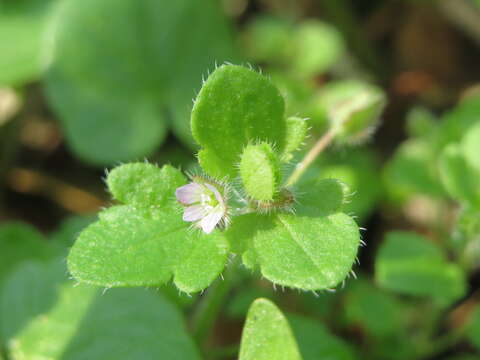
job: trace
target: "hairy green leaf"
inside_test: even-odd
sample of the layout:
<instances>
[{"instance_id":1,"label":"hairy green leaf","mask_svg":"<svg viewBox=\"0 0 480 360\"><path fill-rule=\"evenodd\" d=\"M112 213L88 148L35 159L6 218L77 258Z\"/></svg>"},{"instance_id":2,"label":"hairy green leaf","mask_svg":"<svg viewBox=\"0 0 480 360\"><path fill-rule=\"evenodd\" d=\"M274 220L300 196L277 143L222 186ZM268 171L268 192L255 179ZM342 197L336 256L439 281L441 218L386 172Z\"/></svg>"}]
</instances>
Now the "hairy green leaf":
<instances>
[{"instance_id":1,"label":"hairy green leaf","mask_svg":"<svg viewBox=\"0 0 480 360\"><path fill-rule=\"evenodd\" d=\"M215 70L206 81L198 95L193 108L191 122L193 136L202 148L199 154L199 160L202 167L209 175L220 178L226 177L235 178L237 173L236 166L246 145L255 141L264 141L270 143L280 152L284 151L286 139L286 122L284 118L284 101L278 90L267 78L256 72L241 66L229 65L223 65Z\"/></svg>"},{"instance_id":2,"label":"hairy green leaf","mask_svg":"<svg viewBox=\"0 0 480 360\"><path fill-rule=\"evenodd\" d=\"M378 284L387 289L414 296L429 296L442 305L455 300L462 296L466 290L465 276L462 270L458 265L447 262L440 249L421 236L414 233L404 232L391 232L387 236L385 241L380 248L377 255L375 265L375 277Z\"/></svg>"},{"instance_id":3,"label":"hairy green leaf","mask_svg":"<svg viewBox=\"0 0 480 360\"><path fill-rule=\"evenodd\" d=\"M108 174L106 182L111 193L114 198L125 204L129 204L138 207L159 207L163 206L172 200L176 189L186 183L186 179L180 171L168 165L163 166L160 170L156 165L148 163L130 163L116 167Z\"/></svg>"},{"instance_id":4,"label":"hairy green leaf","mask_svg":"<svg viewBox=\"0 0 480 360\"><path fill-rule=\"evenodd\" d=\"M276 284L308 290L314 290L332 288L345 279L351 269L356 257L360 239L357 225L350 217L342 213L336 213L321 217L296 216L287 214L279 214L267 216L253 215L240 216L234 220L231 227L226 234L232 244L236 243L234 250L242 254L243 263L248 267L254 267L258 265L263 276Z\"/></svg>"},{"instance_id":5,"label":"hairy green leaf","mask_svg":"<svg viewBox=\"0 0 480 360\"><path fill-rule=\"evenodd\" d=\"M298 347L287 320L281 312L270 300L260 298L256 300L249 309L245 326L243 330L240 351L239 360L302 360Z\"/></svg>"},{"instance_id":6,"label":"hairy green leaf","mask_svg":"<svg viewBox=\"0 0 480 360\"><path fill-rule=\"evenodd\" d=\"M166 283L173 274L176 287L186 292L195 292L206 288L219 274L223 269L227 258L228 246L222 234L218 231L208 235L198 230L190 229L188 224L182 219L181 210L177 204L157 210L144 210L128 206L114 207L100 213L100 220L86 228L79 236L68 257L69 270L76 279L87 283L109 287L128 286L156 286Z\"/></svg>"}]
</instances>

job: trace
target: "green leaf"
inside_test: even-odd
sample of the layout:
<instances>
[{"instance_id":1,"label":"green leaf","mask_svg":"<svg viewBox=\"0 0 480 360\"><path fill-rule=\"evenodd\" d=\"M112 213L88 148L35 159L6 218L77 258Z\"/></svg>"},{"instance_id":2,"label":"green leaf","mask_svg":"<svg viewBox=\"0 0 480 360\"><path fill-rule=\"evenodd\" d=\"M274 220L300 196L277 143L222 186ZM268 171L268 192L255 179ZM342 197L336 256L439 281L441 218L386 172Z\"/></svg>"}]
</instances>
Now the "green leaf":
<instances>
[{"instance_id":1,"label":"green leaf","mask_svg":"<svg viewBox=\"0 0 480 360\"><path fill-rule=\"evenodd\" d=\"M219 178L227 177L235 178L240 157L246 145L253 142L264 141L273 145L280 154L285 149L286 127L286 122L284 118L284 101L276 87L265 77L254 71L241 66L229 65L223 65L215 70L207 79L197 97L192 112L192 133L196 141L201 145L202 149L199 154L199 160L202 167L209 175Z\"/></svg>"},{"instance_id":2,"label":"green leaf","mask_svg":"<svg viewBox=\"0 0 480 360\"><path fill-rule=\"evenodd\" d=\"M263 276L276 284L308 290L328 289L334 287L344 280L350 271L355 260L360 239L357 225L350 217L342 213L336 213L323 217L310 217L281 214L267 216L255 215L246 215L235 218L226 235L235 246L234 251L241 253L244 264L249 268L258 265Z\"/></svg>"},{"instance_id":3,"label":"green leaf","mask_svg":"<svg viewBox=\"0 0 480 360\"><path fill-rule=\"evenodd\" d=\"M31 319L47 311L55 302L57 288L61 282L66 281L66 276L64 258L56 259L47 263L34 260L27 260L18 265L8 276L0 289L0 339L6 341L11 338L27 325Z\"/></svg>"},{"instance_id":4,"label":"green leaf","mask_svg":"<svg viewBox=\"0 0 480 360\"><path fill-rule=\"evenodd\" d=\"M256 200L265 201L273 200L280 187L281 183L280 163L277 155L268 143L262 143L258 144L250 144L246 146L241 156L240 165L240 173L243 185L248 196Z\"/></svg>"},{"instance_id":5,"label":"green leaf","mask_svg":"<svg viewBox=\"0 0 480 360\"><path fill-rule=\"evenodd\" d=\"M373 211L382 194L383 188L379 178L377 174L380 170L376 154L366 149L356 149L344 152L331 154L322 158L318 163L318 167L312 167L312 173L314 177L331 178L340 180L345 185L345 197L342 211L348 214L351 214L359 218L361 223Z\"/></svg>"},{"instance_id":6,"label":"green leaf","mask_svg":"<svg viewBox=\"0 0 480 360\"><path fill-rule=\"evenodd\" d=\"M149 359L159 358L178 359L200 359L192 341L188 338L182 318L176 309L158 294L140 289L114 289L103 294L100 289L84 286L74 286L70 283L65 283L56 289L52 288L40 296L54 297L54 302L40 314L32 318L30 322L24 325L8 343L13 359L50 359L54 360L67 359ZM27 290L35 285L35 280L40 280L40 284L49 284L52 280L52 276L56 277L65 275L62 268L55 274L40 271L36 279L23 276L15 276L12 280L19 299L22 294L22 289ZM34 299L29 297L12 308L22 312ZM19 273L26 275L25 269L19 269Z\"/></svg>"},{"instance_id":7,"label":"green leaf","mask_svg":"<svg viewBox=\"0 0 480 360\"><path fill-rule=\"evenodd\" d=\"M20 85L28 81L34 80L41 73L48 48L45 43L44 39L46 36L53 1L29 0L24 1L4 2L0 3L0 55L0 85Z\"/></svg>"},{"instance_id":8,"label":"green leaf","mask_svg":"<svg viewBox=\"0 0 480 360\"><path fill-rule=\"evenodd\" d=\"M356 281L351 281L345 297L345 313L346 321L354 327L363 329L370 337L383 339L387 337L398 335L404 328L402 321L405 316L405 311L400 302L391 294L376 287L366 280L360 278Z\"/></svg>"},{"instance_id":9,"label":"green leaf","mask_svg":"<svg viewBox=\"0 0 480 360\"><path fill-rule=\"evenodd\" d=\"M385 174L386 185L392 196L397 200L404 201L414 194L424 194L436 197L444 196L444 192L441 185L438 180L437 158L438 154L436 154L430 143L422 139L413 139L405 142L398 148L395 154L385 168Z\"/></svg>"},{"instance_id":10,"label":"green leaf","mask_svg":"<svg viewBox=\"0 0 480 360\"><path fill-rule=\"evenodd\" d=\"M291 153L299 149L303 144L308 132L308 126L306 120L298 117L293 116L286 119L286 132L287 136L285 149L281 159L284 161L289 161L292 157Z\"/></svg>"},{"instance_id":11,"label":"green leaf","mask_svg":"<svg viewBox=\"0 0 480 360\"><path fill-rule=\"evenodd\" d=\"M222 234L218 231L207 235L198 230L191 230L188 223L183 221L180 206L172 206L156 211L143 210L127 206L117 206L100 213L100 220L91 225L80 234L68 257L69 270L76 279L87 283L109 287L128 286L156 286L166 283L173 275L176 286L187 293L199 291L207 287L220 273L223 269L227 258L228 246Z\"/></svg>"},{"instance_id":12,"label":"green leaf","mask_svg":"<svg viewBox=\"0 0 480 360\"><path fill-rule=\"evenodd\" d=\"M164 2L127 0L120 3L114 0L99 1L91 0L82 1L65 0L56 29L54 61L47 74L47 91L48 99L63 125L69 145L76 154L86 161L101 165L140 158L151 153L165 138L167 127L167 111L174 115L173 127L187 142L191 142L185 131L192 98L201 85L202 74L214 66L215 61L232 60L233 44L227 23L216 1L210 0L199 2L184 0Z\"/></svg>"},{"instance_id":13,"label":"green leaf","mask_svg":"<svg viewBox=\"0 0 480 360\"><path fill-rule=\"evenodd\" d=\"M304 360L317 360L321 359L338 360L353 360L357 358L349 345L344 341L331 334L327 328L322 324L306 317L290 314L287 316L297 340L299 349Z\"/></svg>"},{"instance_id":14,"label":"green leaf","mask_svg":"<svg viewBox=\"0 0 480 360\"><path fill-rule=\"evenodd\" d=\"M148 163L129 163L117 167L110 171L106 180L108 187L114 198L125 204L129 204L138 207L158 207L163 206L172 200L176 189L186 183L186 179L180 171L168 165L163 166L160 170L156 165Z\"/></svg>"},{"instance_id":15,"label":"green leaf","mask_svg":"<svg viewBox=\"0 0 480 360\"><path fill-rule=\"evenodd\" d=\"M29 225L21 223L12 223L4 224L0 226L0 254L2 254L2 259L0 262L0 283L7 274L18 264L26 260L35 259L43 260L51 258L55 253L54 248L48 244L44 236L35 229Z\"/></svg>"},{"instance_id":16,"label":"green leaf","mask_svg":"<svg viewBox=\"0 0 480 360\"><path fill-rule=\"evenodd\" d=\"M305 181L300 184L298 188L298 197L296 200L298 204L295 207L296 213L300 215L315 216L324 216L341 211L345 195L348 191L348 186L336 179L313 178Z\"/></svg>"},{"instance_id":17,"label":"green leaf","mask_svg":"<svg viewBox=\"0 0 480 360\"><path fill-rule=\"evenodd\" d=\"M297 75L304 77L310 77L325 72L339 60L344 51L344 44L341 36L337 29L325 23L314 20L303 21L294 31L293 38L292 64L293 70Z\"/></svg>"},{"instance_id":18,"label":"green leaf","mask_svg":"<svg viewBox=\"0 0 480 360\"><path fill-rule=\"evenodd\" d=\"M268 360L272 359L279 360L302 360L296 342L289 325L286 319L279 309L270 301L266 299L257 299L252 305L248 313L246 323L242 333L239 360Z\"/></svg>"},{"instance_id":19,"label":"green leaf","mask_svg":"<svg viewBox=\"0 0 480 360\"><path fill-rule=\"evenodd\" d=\"M292 48L291 39L291 23L285 19L278 18L271 16L259 15L247 24L244 37L245 50L249 59L253 60L257 63L267 62L275 64L285 64L288 58Z\"/></svg>"},{"instance_id":20,"label":"green leaf","mask_svg":"<svg viewBox=\"0 0 480 360\"><path fill-rule=\"evenodd\" d=\"M467 337L470 342L478 349L480 350L480 308L476 306L476 308L473 312L469 320L469 322L467 326Z\"/></svg>"},{"instance_id":21,"label":"green leaf","mask_svg":"<svg viewBox=\"0 0 480 360\"><path fill-rule=\"evenodd\" d=\"M466 160L459 146L455 144L451 144L446 147L442 153L439 160L439 167L440 177L443 184L448 193L455 199L461 202L465 202L476 206L480 206L480 172L475 171Z\"/></svg>"},{"instance_id":22,"label":"green leaf","mask_svg":"<svg viewBox=\"0 0 480 360\"><path fill-rule=\"evenodd\" d=\"M391 232L387 236L385 241L379 249L375 263L375 278L379 285L385 288L401 293L414 296L428 296L434 299L441 305L447 304L464 295L467 286L464 273L458 265L447 262L440 249L421 236L414 233L404 232Z\"/></svg>"}]
</instances>

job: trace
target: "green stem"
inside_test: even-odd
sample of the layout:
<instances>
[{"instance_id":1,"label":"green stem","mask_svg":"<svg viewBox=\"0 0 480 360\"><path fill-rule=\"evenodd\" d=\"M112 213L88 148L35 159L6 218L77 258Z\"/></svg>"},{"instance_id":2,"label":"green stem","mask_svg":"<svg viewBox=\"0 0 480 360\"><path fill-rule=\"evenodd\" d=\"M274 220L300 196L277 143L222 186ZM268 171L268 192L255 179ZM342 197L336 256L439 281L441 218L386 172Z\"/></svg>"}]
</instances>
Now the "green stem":
<instances>
[{"instance_id":1,"label":"green stem","mask_svg":"<svg viewBox=\"0 0 480 360\"><path fill-rule=\"evenodd\" d=\"M234 276L238 269L238 258L235 258L229 265L223 276L224 276L223 280L219 279L212 285L210 287L199 303L192 317L192 321L193 335L200 347L204 347L206 341L210 335L216 319L222 308L222 306L230 291L233 285Z\"/></svg>"},{"instance_id":2,"label":"green stem","mask_svg":"<svg viewBox=\"0 0 480 360\"><path fill-rule=\"evenodd\" d=\"M305 156L300 163L298 163L293 173L291 174L286 183L286 186L291 186L295 184L307 169L317 157L327 146L331 144L334 139L336 135L336 132L332 126L316 143L311 149Z\"/></svg>"}]
</instances>

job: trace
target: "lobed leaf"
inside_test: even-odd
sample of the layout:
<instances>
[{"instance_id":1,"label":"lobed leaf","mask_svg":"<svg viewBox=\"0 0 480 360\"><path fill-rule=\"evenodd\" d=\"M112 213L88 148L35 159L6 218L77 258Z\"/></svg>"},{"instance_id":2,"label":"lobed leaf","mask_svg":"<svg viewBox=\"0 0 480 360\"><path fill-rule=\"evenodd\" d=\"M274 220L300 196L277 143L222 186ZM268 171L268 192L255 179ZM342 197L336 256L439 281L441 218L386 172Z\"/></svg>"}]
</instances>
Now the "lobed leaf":
<instances>
[{"instance_id":1,"label":"lobed leaf","mask_svg":"<svg viewBox=\"0 0 480 360\"><path fill-rule=\"evenodd\" d=\"M222 65L212 73L204 84L196 99L192 112L191 123L193 136L202 148L199 154L199 160L202 167L210 176L221 178L235 178L237 173L236 166L245 147L250 143L258 141L264 141L272 144L280 152L284 151L286 139L286 123L284 117L284 102L282 96L270 80L254 71L241 66L231 65Z\"/></svg>"},{"instance_id":2,"label":"lobed leaf","mask_svg":"<svg viewBox=\"0 0 480 360\"><path fill-rule=\"evenodd\" d=\"M281 360L302 360L298 347L287 320L278 308L270 300L259 298L251 306L248 312L246 322L242 333L239 360L268 360L272 359Z\"/></svg>"},{"instance_id":3,"label":"lobed leaf","mask_svg":"<svg viewBox=\"0 0 480 360\"><path fill-rule=\"evenodd\" d=\"M176 286L184 292L195 292L206 288L222 271L227 260L228 246L222 234L217 232L207 235L198 230L190 229L188 224L182 218L180 206L172 205L157 211L136 209L131 206L120 206L111 208L101 213L99 221L86 228L80 235L71 250L68 260L69 270L78 281L107 287L130 286L158 286L167 282L173 275Z\"/></svg>"}]
</instances>

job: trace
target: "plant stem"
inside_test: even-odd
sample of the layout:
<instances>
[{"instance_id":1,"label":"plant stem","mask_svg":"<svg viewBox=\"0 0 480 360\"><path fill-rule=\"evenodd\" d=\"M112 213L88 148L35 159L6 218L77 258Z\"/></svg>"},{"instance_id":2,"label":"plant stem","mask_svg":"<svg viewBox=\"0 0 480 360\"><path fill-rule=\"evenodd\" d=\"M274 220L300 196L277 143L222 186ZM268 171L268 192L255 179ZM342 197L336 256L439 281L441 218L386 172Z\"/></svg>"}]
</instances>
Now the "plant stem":
<instances>
[{"instance_id":1,"label":"plant stem","mask_svg":"<svg viewBox=\"0 0 480 360\"><path fill-rule=\"evenodd\" d=\"M203 347L210 334L216 319L222 308L223 303L227 297L234 283L233 279L235 274L238 270L238 257L234 258L225 271L223 280L219 278L207 291L207 292L197 307L192 317L192 321L193 335L200 347Z\"/></svg>"},{"instance_id":2,"label":"plant stem","mask_svg":"<svg viewBox=\"0 0 480 360\"><path fill-rule=\"evenodd\" d=\"M317 157L333 140L335 138L336 132L332 126L316 143L305 156L300 163L298 163L294 171L290 176L287 181L286 186L290 186L296 183L306 170Z\"/></svg>"}]
</instances>

